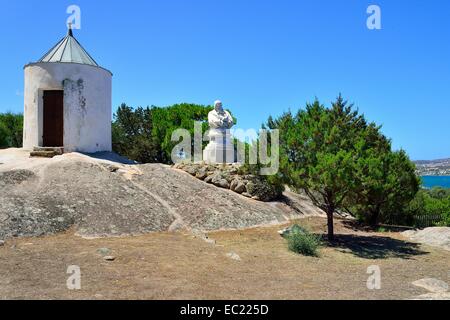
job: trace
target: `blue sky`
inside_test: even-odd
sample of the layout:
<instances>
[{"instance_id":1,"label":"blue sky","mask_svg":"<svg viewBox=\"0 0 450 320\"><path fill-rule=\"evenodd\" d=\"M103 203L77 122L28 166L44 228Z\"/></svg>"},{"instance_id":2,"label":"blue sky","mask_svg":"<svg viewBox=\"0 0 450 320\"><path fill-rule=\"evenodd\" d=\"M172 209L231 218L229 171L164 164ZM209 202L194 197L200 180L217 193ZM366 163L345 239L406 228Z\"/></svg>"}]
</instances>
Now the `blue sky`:
<instances>
[{"instance_id":1,"label":"blue sky","mask_svg":"<svg viewBox=\"0 0 450 320\"><path fill-rule=\"evenodd\" d=\"M187 0L107 1L65 0L17 1L0 0L0 37L1 43L0 111L22 112L23 106L23 65L38 59L65 34L66 8L73 3L81 7L81 30L74 31L76 37L99 64L113 72L113 111L122 102L135 106L157 105L164 106L181 102L208 104L219 98L237 116L240 128L259 128L269 115L278 115L287 109L296 110L315 97L328 105L340 92L351 101L371 120L383 125L383 132L392 139L395 148L404 148L413 159L430 159L450 157L450 0L410 0L381 1L375 0ZM370 30L366 28L367 7L372 4L380 5L382 15L382 30Z\"/></svg>"}]
</instances>

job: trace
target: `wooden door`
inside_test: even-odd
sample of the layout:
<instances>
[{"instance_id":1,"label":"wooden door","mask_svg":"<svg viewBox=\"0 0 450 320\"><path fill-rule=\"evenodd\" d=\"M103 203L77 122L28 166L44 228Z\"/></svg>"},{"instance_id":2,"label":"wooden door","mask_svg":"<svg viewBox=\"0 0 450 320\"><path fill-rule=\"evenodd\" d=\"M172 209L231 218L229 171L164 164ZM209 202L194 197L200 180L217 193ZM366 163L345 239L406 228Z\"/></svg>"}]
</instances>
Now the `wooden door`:
<instances>
[{"instance_id":1,"label":"wooden door","mask_svg":"<svg viewBox=\"0 0 450 320\"><path fill-rule=\"evenodd\" d=\"M43 147L63 147L64 124L63 101L63 91L44 91L43 102L44 100L43 111Z\"/></svg>"}]
</instances>

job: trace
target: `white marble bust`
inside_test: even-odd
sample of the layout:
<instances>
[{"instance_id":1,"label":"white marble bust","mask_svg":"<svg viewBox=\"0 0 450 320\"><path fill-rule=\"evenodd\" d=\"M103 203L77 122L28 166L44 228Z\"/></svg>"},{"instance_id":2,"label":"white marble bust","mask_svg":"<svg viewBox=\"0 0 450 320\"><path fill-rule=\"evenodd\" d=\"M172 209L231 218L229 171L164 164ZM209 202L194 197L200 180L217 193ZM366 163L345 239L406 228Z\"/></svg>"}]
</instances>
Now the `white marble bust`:
<instances>
[{"instance_id":1,"label":"white marble bust","mask_svg":"<svg viewBox=\"0 0 450 320\"><path fill-rule=\"evenodd\" d=\"M217 129L222 130L231 129L231 128L234 124L233 118L229 112L223 109L222 102L218 100L214 102L214 110L210 111L208 115L208 119L209 125L211 129Z\"/></svg>"}]
</instances>

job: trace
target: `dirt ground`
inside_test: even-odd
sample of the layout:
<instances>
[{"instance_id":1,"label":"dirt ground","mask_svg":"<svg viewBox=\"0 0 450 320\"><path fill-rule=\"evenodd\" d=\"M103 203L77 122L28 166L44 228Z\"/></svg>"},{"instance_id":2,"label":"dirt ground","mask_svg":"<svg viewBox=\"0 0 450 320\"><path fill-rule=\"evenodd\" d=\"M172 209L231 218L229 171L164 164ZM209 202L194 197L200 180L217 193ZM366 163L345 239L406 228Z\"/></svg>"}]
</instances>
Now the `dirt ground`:
<instances>
[{"instance_id":1,"label":"dirt ground","mask_svg":"<svg viewBox=\"0 0 450 320\"><path fill-rule=\"evenodd\" d=\"M156 233L135 237L98 239L90 240L77 237L71 232L47 237L8 240L0 249L0 299L7 299L409 299L428 292L410 284L415 280L431 277L450 283L450 252L441 249L410 243L398 233L376 233L366 232L353 228L347 221L336 221L337 243L333 246L326 245L320 252L320 257L305 257L288 251L286 241L276 233L281 227L258 228L241 231L227 231L210 233L208 238L216 240L215 245L187 232L165 233ZM66 284L69 265L78 265L81 270L81 290L68 290ZM367 267L377 265L381 270L381 290L368 290L366 283L368 278ZM298 223L318 233L325 232L325 219L317 217L300 219ZM107 247L112 252L107 254L117 257L114 261L105 261L97 249ZM226 253L236 253L242 260L232 260Z\"/></svg>"},{"instance_id":2,"label":"dirt ground","mask_svg":"<svg viewBox=\"0 0 450 320\"><path fill-rule=\"evenodd\" d=\"M72 227L74 232L85 237L107 237L143 235L152 232L174 231L186 229L209 230L231 230L285 223L290 219L314 215L324 215L323 211L314 206L308 198L302 195L286 191L279 201L264 202L248 198L228 189L220 188L200 180L188 173L162 164L126 164L127 160L117 162L118 155L113 153L104 153L87 155L79 153L69 153L49 159L31 158L26 150L18 149L0 150L0 241L16 237L35 237L64 232Z\"/></svg>"}]
</instances>

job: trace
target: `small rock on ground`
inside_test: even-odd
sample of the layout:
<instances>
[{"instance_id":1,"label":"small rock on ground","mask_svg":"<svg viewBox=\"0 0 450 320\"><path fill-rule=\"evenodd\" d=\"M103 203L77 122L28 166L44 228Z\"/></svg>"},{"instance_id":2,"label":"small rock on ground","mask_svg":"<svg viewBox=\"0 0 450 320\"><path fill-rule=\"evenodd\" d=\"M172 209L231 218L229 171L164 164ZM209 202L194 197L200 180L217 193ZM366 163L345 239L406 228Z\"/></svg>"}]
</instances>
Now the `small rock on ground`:
<instances>
[{"instance_id":1,"label":"small rock on ground","mask_svg":"<svg viewBox=\"0 0 450 320\"><path fill-rule=\"evenodd\" d=\"M431 278L425 278L413 282L412 284L419 287L423 288L431 292L432 293L442 293L447 292L449 288L447 283L443 281L437 279Z\"/></svg>"},{"instance_id":2,"label":"small rock on ground","mask_svg":"<svg viewBox=\"0 0 450 320\"><path fill-rule=\"evenodd\" d=\"M241 259L239 255L233 252L229 252L231 253L227 253L226 256L231 259L233 260L240 261L241 261Z\"/></svg>"},{"instance_id":3,"label":"small rock on ground","mask_svg":"<svg viewBox=\"0 0 450 320\"><path fill-rule=\"evenodd\" d=\"M105 260L108 261L113 261L117 258L113 256L106 256L102 258Z\"/></svg>"},{"instance_id":4,"label":"small rock on ground","mask_svg":"<svg viewBox=\"0 0 450 320\"><path fill-rule=\"evenodd\" d=\"M193 229L195 230L190 231L193 233L194 237L194 238L198 238L201 239L206 242L210 244L215 245L216 244L216 240L209 238L209 236L201 231L197 230Z\"/></svg>"}]
</instances>

